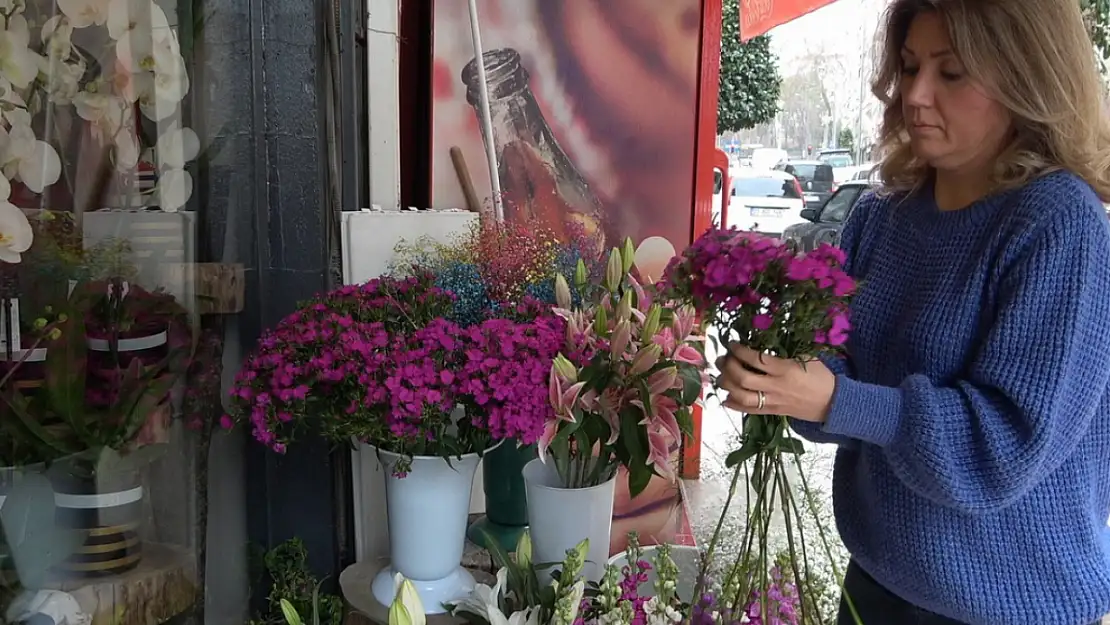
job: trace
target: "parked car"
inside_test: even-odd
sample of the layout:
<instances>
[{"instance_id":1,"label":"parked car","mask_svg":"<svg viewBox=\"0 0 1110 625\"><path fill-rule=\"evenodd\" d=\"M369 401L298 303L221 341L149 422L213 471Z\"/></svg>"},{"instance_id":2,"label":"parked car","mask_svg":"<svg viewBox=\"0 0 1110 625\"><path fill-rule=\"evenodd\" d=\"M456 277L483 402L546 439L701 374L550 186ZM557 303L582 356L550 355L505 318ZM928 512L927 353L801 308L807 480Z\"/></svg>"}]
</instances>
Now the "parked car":
<instances>
[{"instance_id":1,"label":"parked car","mask_svg":"<svg viewBox=\"0 0 1110 625\"><path fill-rule=\"evenodd\" d=\"M775 169L793 175L800 183L803 191L806 207L813 208L818 208L829 198L836 189L836 185L832 166L819 160L800 160L798 161L788 161L778 164Z\"/></svg>"},{"instance_id":2,"label":"parked car","mask_svg":"<svg viewBox=\"0 0 1110 625\"><path fill-rule=\"evenodd\" d=\"M793 176L781 171L749 169L731 171L731 193L725 226L779 236L790 226L803 223L802 212L804 208L803 194L799 181ZM719 214L714 214L714 220L719 221Z\"/></svg>"},{"instance_id":3,"label":"parked car","mask_svg":"<svg viewBox=\"0 0 1110 625\"><path fill-rule=\"evenodd\" d=\"M819 209L808 208L802 211L801 215L805 222L785 229L782 239L794 242L802 252L814 249L820 243L839 245L841 228L864 193L879 186L873 181L863 180L854 180L843 183Z\"/></svg>"}]
</instances>

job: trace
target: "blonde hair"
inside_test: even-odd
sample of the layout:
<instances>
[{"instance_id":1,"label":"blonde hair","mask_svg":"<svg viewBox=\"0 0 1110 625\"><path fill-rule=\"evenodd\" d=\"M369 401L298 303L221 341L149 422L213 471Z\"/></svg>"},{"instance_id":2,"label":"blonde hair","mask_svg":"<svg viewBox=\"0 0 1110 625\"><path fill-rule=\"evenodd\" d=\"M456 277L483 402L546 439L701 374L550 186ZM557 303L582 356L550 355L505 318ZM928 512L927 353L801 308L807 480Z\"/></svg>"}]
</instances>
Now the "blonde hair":
<instances>
[{"instance_id":1,"label":"blonde hair","mask_svg":"<svg viewBox=\"0 0 1110 625\"><path fill-rule=\"evenodd\" d=\"M1068 170L1087 181L1104 202L1110 201L1110 120L1106 114L1103 90L1092 45L1076 0L894 0L886 12L872 91L885 106L879 140L882 155L879 173L890 192L918 190L932 174L930 166L914 157L907 135L899 87L902 71L901 52L914 17L932 11L946 23L952 47L971 78L983 86L989 95L1010 111L1014 126L1011 138L996 161L992 181L997 189L1015 188L1040 175L1057 170Z\"/></svg>"}]
</instances>

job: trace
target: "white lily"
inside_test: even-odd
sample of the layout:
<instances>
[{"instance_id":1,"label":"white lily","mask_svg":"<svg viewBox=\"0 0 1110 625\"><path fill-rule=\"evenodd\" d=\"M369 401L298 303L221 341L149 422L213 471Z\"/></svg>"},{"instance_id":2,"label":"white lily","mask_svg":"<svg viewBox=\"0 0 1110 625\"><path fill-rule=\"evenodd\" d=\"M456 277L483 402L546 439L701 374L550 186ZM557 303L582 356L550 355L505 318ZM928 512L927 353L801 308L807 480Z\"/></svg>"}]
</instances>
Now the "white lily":
<instances>
[{"instance_id":1,"label":"white lily","mask_svg":"<svg viewBox=\"0 0 1110 625\"><path fill-rule=\"evenodd\" d=\"M196 134L191 128L183 127L176 123L171 123L159 137L157 141L155 150L159 161L159 167L170 169L181 169L189 162L196 158L199 153L199 139Z\"/></svg>"},{"instance_id":2,"label":"white lily","mask_svg":"<svg viewBox=\"0 0 1110 625\"><path fill-rule=\"evenodd\" d=\"M492 625L539 625L539 619L540 609L537 607L521 610L513 613L507 617L498 609L491 610L488 622Z\"/></svg>"},{"instance_id":3,"label":"white lily","mask_svg":"<svg viewBox=\"0 0 1110 625\"><path fill-rule=\"evenodd\" d=\"M11 179L19 178L33 193L42 193L44 189L57 181L61 173L61 161L54 147L48 143L37 139L29 123L29 115L27 120L13 119L9 112L9 119L12 124L7 133L7 148L3 160L5 176Z\"/></svg>"},{"instance_id":4,"label":"white lily","mask_svg":"<svg viewBox=\"0 0 1110 625\"><path fill-rule=\"evenodd\" d=\"M75 28L84 28L94 25L104 25L108 15L108 0L57 0L57 6L72 23Z\"/></svg>"},{"instance_id":5,"label":"white lily","mask_svg":"<svg viewBox=\"0 0 1110 625\"><path fill-rule=\"evenodd\" d=\"M165 212L175 212L185 205L191 197L193 186L191 175L183 169L167 169L160 172L156 189L160 209Z\"/></svg>"},{"instance_id":6,"label":"white lily","mask_svg":"<svg viewBox=\"0 0 1110 625\"><path fill-rule=\"evenodd\" d=\"M7 28L0 31L0 74L18 89L25 89L34 79L38 73L40 55L36 54L29 48L30 36L28 24L25 18L21 15L14 15L8 19Z\"/></svg>"},{"instance_id":7,"label":"white lily","mask_svg":"<svg viewBox=\"0 0 1110 625\"><path fill-rule=\"evenodd\" d=\"M21 259L21 254L29 249L33 242L34 234L29 222L23 211L9 202L4 201L0 203L0 261L8 263L19 263Z\"/></svg>"},{"instance_id":8,"label":"white lily","mask_svg":"<svg viewBox=\"0 0 1110 625\"><path fill-rule=\"evenodd\" d=\"M470 613L483 618L493 624L490 614L495 610L504 620L504 616L500 610L500 601L503 590L507 582L507 576L508 572L506 568L502 568L497 572L495 584L492 588L485 584L477 583L474 588L468 596L456 604L456 610Z\"/></svg>"}]
</instances>

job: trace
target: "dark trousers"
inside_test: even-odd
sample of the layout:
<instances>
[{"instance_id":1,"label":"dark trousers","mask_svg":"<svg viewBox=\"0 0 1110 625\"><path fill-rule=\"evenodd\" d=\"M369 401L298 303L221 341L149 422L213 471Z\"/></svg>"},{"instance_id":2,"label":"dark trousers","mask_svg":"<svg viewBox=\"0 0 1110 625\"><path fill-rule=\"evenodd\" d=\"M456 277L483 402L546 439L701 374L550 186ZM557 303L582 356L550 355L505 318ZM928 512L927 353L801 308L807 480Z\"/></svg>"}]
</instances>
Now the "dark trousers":
<instances>
[{"instance_id":1,"label":"dark trousers","mask_svg":"<svg viewBox=\"0 0 1110 625\"><path fill-rule=\"evenodd\" d=\"M890 592L860 568L853 561L849 565L845 577L845 594L850 598L862 625L967 625L953 619L933 613L913 605ZM838 616L837 625L856 625L857 621L849 608L846 600L842 597ZM1091 625L1100 625L1098 621Z\"/></svg>"}]
</instances>

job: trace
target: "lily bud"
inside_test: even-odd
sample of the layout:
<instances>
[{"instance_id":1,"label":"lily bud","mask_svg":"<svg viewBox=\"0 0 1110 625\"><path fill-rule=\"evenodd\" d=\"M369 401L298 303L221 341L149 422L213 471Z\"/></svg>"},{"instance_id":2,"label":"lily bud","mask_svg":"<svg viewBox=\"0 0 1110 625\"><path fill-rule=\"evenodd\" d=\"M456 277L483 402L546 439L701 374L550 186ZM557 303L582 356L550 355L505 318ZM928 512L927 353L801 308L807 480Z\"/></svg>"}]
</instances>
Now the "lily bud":
<instances>
[{"instance_id":1,"label":"lily bud","mask_svg":"<svg viewBox=\"0 0 1110 625\"><path fill-rule=\"evenodd\" d=\"M521 535L518 541L515 552L517 565L522 568L526 568L530 566L532 559L532 544L529 532L525 531Z\"/></svg>"},{"instance_id":2,"label":"lily bud","mask_svg":"<svg viewBox=\"0 0 1110 625\"><path fill-rule=\"evenodd\" d=\"M303 621L292 604L287 599L283 598L280 601L280 607L287 624L290 625L302 625Z\"/></svg>"},{"instance_id":3,"label":"lily bud","mask_svg":"<svg viewBox=\"0 0 1110 625\"><path fill-rule=\"evenodd\" d=\"M412 582L398 573L395 579L396 594L389 610L389 625L425 625L426 617L422 603Z\"/></svg>"},{"instance_id":4,"label":"lily bud","mask_svg":"<svg viewBox=\"0 0 1110 625\"><path fill-rule=\"evenodd\" d=\"M561 273L556 275L555 282L555 293L556 303L559 308L570 309L572 301L571 293L567 281Z\"/></svg>"},{"instance_id":5,"label":"lily bud","mask_svg":"<svg viewBox=\"0 0 1110 625\"><path fill-rule=\"evenodd\" d=\"M626 290L622 295L616 310L616 319L621 321L630 319L632 314L632 291Z\"/></svg>"},{"instance_id":6,"label":"lily bud","mask_svg":"<svg viewBox=\"0 0 1110 625\"><path fill-rule=\"evenodd\" d=\"M628 347L631 336L631 325L629 319L618 321L610 342L610 350L614 359L620 359Z\"/></svg>"},{"instance_id":7,"label":"lily bud","mask_svg":"<svg viewBox=\"0 0 1110 625\"><path fill-rule=\"evenodd\" d=\"M651 369L658 361L661 355L661 349L659 345L653 343L641 348L632 361L629 373L631 376L642 374Z\"/></svg>"},{"instance_id":8,"label":"lily bud","mask_svg":"<svg viewBox=\"0 0 1110 625\"><path fill-rule=\"evenodd\" d=\"M561 381L567 384L572 384L577 382L577 368L567 359L562 354L558 354L553 362L553 367L556 373L559 377Z\"/></svg>"},{"instance_id":9,"label":"lily bud","mask_svg":"<svg viewBox=\"0 0 1110 625\"><path fill-rule=\"evenodd\" d=\"M575 286L581 291L586 285L588 278L588 274L586 266L583 260L580 258L577 263L574 276Z\"/></svg>"},{"instance_id":10,"label":"lily bud","mask_svg":"<svg viewBox=\"0 0 1110 625\"><path fill-rule=\"evenodd\" d=\"M604 307L598 307L596 310L596 314L594 324L594 330L596 334L604 336L608 329L608 315Z\"/></svg>"},{"instance_id":11,"label":"lily bud","mask_svg":"<svg viewBox=\"0 0 1110 625\"><path fill-rule=\"evenodd\" d=\"M635 249L631 238L626 236L621 252L621 256L623 273L627 274L631 269L635 261Z\"/></svg>"},{"instance_id":12,"label":"lily bud","mask_svg":"<svg viewBox=\"0 0 1110 625\"><path fill-rule=\"evenodd\" d=\"M662 312L660 305L656 304L650 308L642 330L641 340L648 341L652 339L658 331L660 326Z\"/></svg>"},{"instance_id":13,"label":"lily bud","mask_svg":"<svg viewBox=\"0 0 1110 625\"><path fill-rule=\"evenodd\" d=\"M611 292L615 292L621 283L623 276L623 266L619 250L614 247L610 254L607 266L605 287Z\"/></svg>"}]
</instances>

